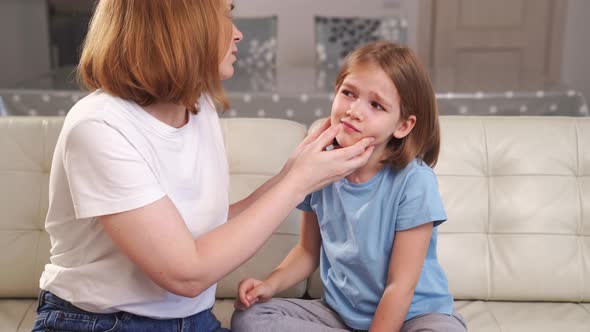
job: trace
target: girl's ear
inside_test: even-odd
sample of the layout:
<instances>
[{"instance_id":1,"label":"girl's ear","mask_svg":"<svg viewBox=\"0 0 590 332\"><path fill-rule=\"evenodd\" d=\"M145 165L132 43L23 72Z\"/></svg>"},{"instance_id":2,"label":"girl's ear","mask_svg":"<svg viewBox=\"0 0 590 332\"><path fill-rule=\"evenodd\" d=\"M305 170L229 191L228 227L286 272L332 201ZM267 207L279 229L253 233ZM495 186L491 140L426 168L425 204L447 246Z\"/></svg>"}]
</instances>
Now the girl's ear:
<instances>
[{"instance_id":1,"label":"girl's ear","mask_svg":"<svg viewBox=\"0 0 590 332\"><path fill-rule=\"evenodd\" d=\"M411 131L414 127L416 123L416 119L415 115L410 115L407 119L400 123L399 127L394 131L393 136L398 139L401 139L407 136Z\"/></svg>"}]
</instances>

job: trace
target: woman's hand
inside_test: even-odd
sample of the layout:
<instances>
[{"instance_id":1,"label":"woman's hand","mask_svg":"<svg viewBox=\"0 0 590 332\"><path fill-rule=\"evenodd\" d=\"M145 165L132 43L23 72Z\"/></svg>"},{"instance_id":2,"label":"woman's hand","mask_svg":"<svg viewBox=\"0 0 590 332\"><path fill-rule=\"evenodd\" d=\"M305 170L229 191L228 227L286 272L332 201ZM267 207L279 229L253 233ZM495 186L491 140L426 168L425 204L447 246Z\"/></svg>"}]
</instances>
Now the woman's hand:
<instances>
[{"instance_id":1,"label":"woman's hand","mask_svg":"<svg viewBox=\"0 0 590 332\"><path fill-rule=\"evenodd\" d=\"M262 281L252 278L248 278L241 281L238 288L238 296L234 304L235 309L242 311L247 309L254 304L258 302L266 302L270 300L273 296L274 292L270 286Z\"/></svg>"},{"instance_id":2,"label":"woman's hand","mask_svg":"<svg viewBox=\"0 0 590 332\"><path fill-rule=\"evenodd\" d=\"M326 151L326 147L332 144L334 139L342 127L339 124L335 125L330 125L330 121L326 120L319 128L307 137L302 142L294 151L281 172L284 177L290 177L293 182L306 195L342 178L348 175L360 167L364 166L375 148L369 145L373 142L374 138L365 138L361 140L353 145L343 148Z\"/></svg>"},{"instance_id":3,"label":"woman's hand","mask_svg":"<svg viewBox=\"0 0 590 332\"><path fill-rule=\"evenodd\" d=\"M292 166L295 161L300 154L306 147L320 136L324 131L330 127L330 119L328 118L317 128L302 141L291 154L280 172L280 174L284 175L288 173Z\"/></svg>"}]
</instances>

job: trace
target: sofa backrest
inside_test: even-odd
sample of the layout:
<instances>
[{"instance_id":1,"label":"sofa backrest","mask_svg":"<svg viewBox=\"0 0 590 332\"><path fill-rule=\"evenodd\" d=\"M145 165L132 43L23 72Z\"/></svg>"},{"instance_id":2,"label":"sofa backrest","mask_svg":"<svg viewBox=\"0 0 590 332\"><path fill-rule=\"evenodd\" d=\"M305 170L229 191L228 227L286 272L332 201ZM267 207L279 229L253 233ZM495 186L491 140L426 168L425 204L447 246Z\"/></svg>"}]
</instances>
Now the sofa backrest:
<instances>
[{"instance_id":1,"label":"sofa backrest","mask_svg":"<svg viewBox=\"0 0 590 332\"><path fill-rule=\"evenodd\" d=\"M50 242L48 234L44 230L44 221L48 206L48 179L54 147L63 123L63 117L0 117L0 185L0 271L0 298L35 298L39 291L39 277L50 255ZM229 198L232 202L242 198L279 171L289 155L306 134L306 127L296 122L277 119L222 119L221 124L224 135L229 164L231 185ZM247 276L262 277L270 272L292 248L298 239L299 212L294 211L280 227L259 253L243 266L226 277L218 286L217 297L235 297L237 282ZM286 296L303 296L307 284L303 282L282 294ZM228 240L227 245L239 245Z\"/></svg>"},{"instance_id":2,"label":"sofa backrest","mask_svg":"<svg viewBox=\"0 0 590 332\"><path fill-rule=\"evenodd\" d=\"M590 118L530 117L450 117L441 117L441 153L436 168L440 190L449 218L440 228L438 255L448 277L451 290L456 299L523 301L590 301ZM317 272L309 283L309 294L318 298L323 294Z\"/></svg>"},{"instance_id":3,"label":"sofa backrest","mask_svg":"<svg viewBox=\"0 0 590 332\"><path fill-rule=\"evenodd\" d=\"M439 240L439 257L447 273L452 293L458 299L534 301L590 301L590 118L528 117L441 117L442 143L439 163L435 169L449 220L441 226ZM0 297L37 297L39 275L49 258L50 241L43 227L47 204L48 175L54 146L63 122L61 117L0 117L0 267ZM306 134L304 126L286 119L221 119L230 164L231 188L230 199L234 201L244 196L278 171L291 152ZM298 214L295 210L255 257L219 283L217 297L230 298L235 297L237 282L246 276L263 277L279 263L298 239ZM301 297L306 290L312 297L320 297L322 290L317 275L280 295ZM228 245L239 245L228 240Z\"/></svg>"}]
</instances>

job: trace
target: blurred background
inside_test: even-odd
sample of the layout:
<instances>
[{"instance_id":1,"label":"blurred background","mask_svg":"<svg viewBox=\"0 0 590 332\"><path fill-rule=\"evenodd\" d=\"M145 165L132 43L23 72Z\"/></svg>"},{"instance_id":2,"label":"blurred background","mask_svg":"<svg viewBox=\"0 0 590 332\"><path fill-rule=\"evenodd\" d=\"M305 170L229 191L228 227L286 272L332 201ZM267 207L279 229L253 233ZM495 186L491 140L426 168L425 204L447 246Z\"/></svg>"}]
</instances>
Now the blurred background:
<instances>
[{"instance_id":1,"label":"blurred background","mask_svg":"<svg viewBox=\"0 0 590 332\"><path fill-rule=\"evenodd\" d=\"M585 98L590 92L590 0L263 0L236 0L235 23L244 34L244 40L240 44L235 76L224 83L233 107L223 116L275 117L292 119L306 124L329 114L334 79L343 57L353 48L373 40L384 39L406 45L414 49L428 69L436 90L440 113L451 115L509 115L590 116ZM0 115L64 115L74 103L86 94L76 85L74 72L80 49L94 5L95 0L0 0Z\"/></svg>"}]
</instances>

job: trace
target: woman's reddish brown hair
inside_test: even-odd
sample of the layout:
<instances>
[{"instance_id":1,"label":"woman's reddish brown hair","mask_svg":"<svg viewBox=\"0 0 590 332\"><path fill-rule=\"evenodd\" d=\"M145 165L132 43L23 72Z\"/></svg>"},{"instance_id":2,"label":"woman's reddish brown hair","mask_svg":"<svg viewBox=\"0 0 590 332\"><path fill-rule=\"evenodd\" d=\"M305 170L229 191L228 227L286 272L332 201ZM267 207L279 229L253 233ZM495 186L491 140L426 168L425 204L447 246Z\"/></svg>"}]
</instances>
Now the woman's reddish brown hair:
<instances>
[{"instance_id":1,"label":"woman's reddish brown hair","mask_svg":"<svg viewBox=\"0 0 590 332\"><path fill-rule=\"evenodd\" d=\"M96 7L84 45L78 69L79 82L89 90L101 89L118 97L131 100L142 106L146 106L160 102L181 104L195 114L198 110L197 103L202 94L209 94L224 110L229 107L221 84L218 65L230 42L231 34L231 23L226 2L222 0L100 0Z\"/></svg>"}]
</instances>

